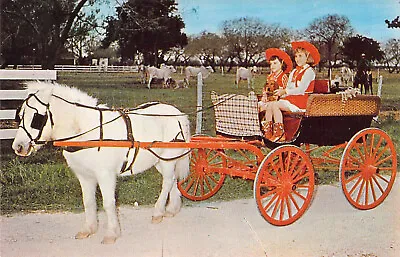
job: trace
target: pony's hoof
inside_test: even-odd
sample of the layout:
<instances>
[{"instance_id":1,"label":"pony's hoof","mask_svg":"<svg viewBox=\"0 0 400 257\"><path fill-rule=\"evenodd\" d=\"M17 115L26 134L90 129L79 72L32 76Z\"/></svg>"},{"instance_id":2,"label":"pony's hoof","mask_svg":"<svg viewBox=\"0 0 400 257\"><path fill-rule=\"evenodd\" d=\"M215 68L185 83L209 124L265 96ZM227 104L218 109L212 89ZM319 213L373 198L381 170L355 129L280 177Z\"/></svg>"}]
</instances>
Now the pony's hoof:
<instances>
[{"instance_id":1,"label":"pony's hoof","mask_svg":"<svg viewBox=\"0 0 400 257\"><path fill-rule=\"evenodd\" d=\"M174 217L175 215L175 213L170 212L166 211L168 212L164 212L166 213L162 216L167 217Z\"/></svg>"},{"instance_id":2,"label":"pony's hoof","mask_svg":"<svg viewBox=\"0 0 400 257\"><path fill-rule=\"evenodd\" d=\"M84 239L90 237L91 233L87 232L79 232L75 235L75 239Z\"/></svg>"},{"instance_id":3,"label":"pony's hoof","mask_svg":"<svg viewBox=\"0 0 400 257\"><path fill-rule=\"evenodd\" d=\"M151 222L152 224L156 224L160 223L163 219L163 216L158 216L154 217L156 216L152 216L152 221Z\"/></svg>"},{"instance_id":4,"label":"pony's hoof","mask_svg":"<svg viewBox=\"0 0 400 257\"><path fill-rule=\"evenodd\" d=\"M104 237L101 243L104 244L114 244L116 241L117 237L113 236L108 236Z\"/></svg>"}]
</instances>

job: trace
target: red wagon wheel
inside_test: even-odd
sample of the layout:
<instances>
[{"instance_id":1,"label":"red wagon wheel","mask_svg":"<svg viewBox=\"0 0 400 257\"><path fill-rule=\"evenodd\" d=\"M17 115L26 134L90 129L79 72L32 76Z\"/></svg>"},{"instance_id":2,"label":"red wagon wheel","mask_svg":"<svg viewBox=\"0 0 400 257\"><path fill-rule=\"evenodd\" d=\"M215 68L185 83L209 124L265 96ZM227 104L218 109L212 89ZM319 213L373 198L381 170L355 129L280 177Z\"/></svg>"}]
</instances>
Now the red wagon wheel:
<instances>
[{"instance_id":1,"label":"red wagon wheel","mask_svg":"<svg viewBox=\"0 0 400 257\"><path fill-rule=\"evenodd\" d=\"M314 169L310 159L307 154L302 151L299 147L291 145L283 145L273 150L265 157L258 170L254 184L254 197L261 215L269 222L274 225L282 226L291 224L301 217L308 207L311 201L314 189Z\"/></svg>"},{"instance_id":2,"label":"red wagon wheel","mask_svg":"<svg viewBox=\"0 0 400 257\"><path fill-rule=\"evenodd\" d=\"M216 194L223 184L225 178L225 174L221 173L221 168L226 168L226 160L223 153L223 150L199 149L193 149L191 154L190 167L190 175L185 179L178 182L178 187L182 194L182 195L191 200L198 201L207 199Z\"/></svg>"},{"instance_id":3,"label":"red wagon wheel","mask_svg":"<svg viewBox=\"0 0 400 257\"><path fill-rule=\"evenodd\" d=\"M379 205L386 197L389 193L393 185L396 175L397 163L397 159L395 147L389 136L382 130L375 128L367 128L360 131L351 138L344 151L340 162L339 173L343 191L349 202L358 209L371 209Z\"/></svg>"}]
</instances>

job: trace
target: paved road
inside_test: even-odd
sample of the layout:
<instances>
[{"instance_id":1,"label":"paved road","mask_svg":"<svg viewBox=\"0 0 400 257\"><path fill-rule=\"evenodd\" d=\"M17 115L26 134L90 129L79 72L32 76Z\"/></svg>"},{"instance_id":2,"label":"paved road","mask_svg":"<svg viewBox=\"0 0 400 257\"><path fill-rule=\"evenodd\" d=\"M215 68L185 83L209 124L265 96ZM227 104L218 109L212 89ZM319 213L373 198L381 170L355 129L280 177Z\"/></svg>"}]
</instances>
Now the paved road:
<instances>
[{"instance_id":1,"label":"paved road","mask_svg":"<svg viewBox=\"0 0 400 257\"><path fill-rule=\"evenodd\" d=\"M104 233L105 213L99 215L100 227L98 233L90 238L83 240L74 240L73 235L77 232L84 215L67 213L16 215L12 217L1 217L0 255L5 257L20 256L69 256L94 256L181 257L229 256L236 257L255 257L259 256L278 257L342 257L396 257L400 255L400 176L397 181L387 199L377 208L367 211L356 210L348 203L339 186L318 186L310 209L294 224L284 227L276 227L269 224L260 216L252 199L240 200L230 202L196 203L191 207L184 207L176 217L165 219L162 223L155 225L150 223L152 209L144 207L121 207L119 211L122 229L122 237L113 245L100 245Z\"/></svg>"}]
</instances>

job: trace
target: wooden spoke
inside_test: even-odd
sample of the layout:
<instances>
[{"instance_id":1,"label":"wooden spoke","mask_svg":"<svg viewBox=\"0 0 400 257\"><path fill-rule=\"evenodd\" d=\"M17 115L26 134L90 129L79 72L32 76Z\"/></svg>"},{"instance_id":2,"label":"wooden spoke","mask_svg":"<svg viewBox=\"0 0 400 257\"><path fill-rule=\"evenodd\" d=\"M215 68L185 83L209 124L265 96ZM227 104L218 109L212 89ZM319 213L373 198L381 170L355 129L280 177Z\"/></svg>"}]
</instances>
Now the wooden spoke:
<instances>
[{"instance_id":1,"label":"wooden spoke","mask_svg":"<svg viewBox=\"0 0 400 257\"><path fill-rule=\"evenodd\" d=\"M182 194L182 195L191 200L198 201L207 199L214 195L222 186L226 176L219 170L227 167L225 158L220 154L223 150L197 149L193 149L191 154L190 169L190 175L185 179L178 182L178 187Z\"/></svg>"},{"instance_id":2,"label":"wooden spoke","mask_svg":"<svg viewBox=\"0 0 400 257\"><path fill-rule=\"evenodd\" d=\"M306 153L296 146L288 145L283 145L271 151L264 159L258 169L254 184L254 196L259 210L261 214L266 220L272 224L280 226L288 225L294 222L302 216L308 207L312 198L314 187L314 170L310 159ZM273 180L275 184L271 187L265 180L269 181Z\"/></svg>"},{"instance_id":3,"label":"wooden spoke","mask_svg":"<svg viewBox=\"0 0 400 257\"><path fill-rule=\"evenodd\" d=\"M356 133L347 144L344 151L340 162L339 173L342 189L348 201L354 206L359 209L372 209L379 205L388 195L393 185L397 170L397 157L395 147L389 136L382 130L375 128L367 128ZM357 160L357 167L354 167L354 160Z\"/></svg>"}]
</instances>

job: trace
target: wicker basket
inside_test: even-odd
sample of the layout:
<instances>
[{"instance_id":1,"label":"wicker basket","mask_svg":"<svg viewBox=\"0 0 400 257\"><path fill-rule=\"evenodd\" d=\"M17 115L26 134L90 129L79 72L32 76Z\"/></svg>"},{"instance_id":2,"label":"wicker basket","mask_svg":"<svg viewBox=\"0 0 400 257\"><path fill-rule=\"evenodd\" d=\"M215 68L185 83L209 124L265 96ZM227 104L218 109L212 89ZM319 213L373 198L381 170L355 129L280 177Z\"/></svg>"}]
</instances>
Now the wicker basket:
<instances>
[{"instance_id":1,"label":"wicker basket","mask_svg":"<svg viewBox=\"0 0 400 257\"><path fill-rule=\"evenodd\" d=\"M229 94L218 95L214 92L211 92L211 98L214 106L215 114L215 121L216 131L220 133L232 136L245 137L262 136L258 112L258 99L254 92L250 92L248 97L243 95Z\"/></svg>"},{"instance_id":2,"label":"wicker basket","mask_svg":"<svg viewBox=\"0 0 400 257\"><path fill-rule=\"evenodd\" d=\"M342 100L342 96L337 94L311 94L309 98L307 103L307 107L305 115L310 117L329 116L375 116L379 114L380 103L381 101L380 97L376 96L368 95L358 95L352 99Z\"/></svg>"}]
</instances>

